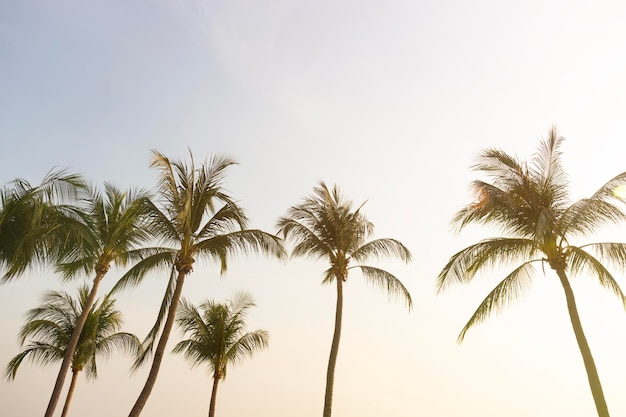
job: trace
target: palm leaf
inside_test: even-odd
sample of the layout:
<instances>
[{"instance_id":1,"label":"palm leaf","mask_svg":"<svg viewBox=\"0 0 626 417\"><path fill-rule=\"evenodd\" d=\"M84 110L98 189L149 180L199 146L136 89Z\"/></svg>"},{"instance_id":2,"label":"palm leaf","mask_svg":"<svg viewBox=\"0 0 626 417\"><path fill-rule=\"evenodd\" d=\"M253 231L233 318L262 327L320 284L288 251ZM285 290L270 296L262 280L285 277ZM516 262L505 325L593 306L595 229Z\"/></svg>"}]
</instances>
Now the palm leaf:
<instances>
[{"instance_id":1,"label":"palm leaf","mask_svg":"<svg viewBox=\"0 0 626 417\"><path fill-rule=\"evenodd\" d=\"M515 269L498 284L487 296L482 302L462 330L458 337L458 343L462 342L468 330L472 327L486 320L492 314L498 311L511 302L517 299L530 284L531 274L533 270L532 265L533 260L522 264Z\"/></svg>"}]
</instances>

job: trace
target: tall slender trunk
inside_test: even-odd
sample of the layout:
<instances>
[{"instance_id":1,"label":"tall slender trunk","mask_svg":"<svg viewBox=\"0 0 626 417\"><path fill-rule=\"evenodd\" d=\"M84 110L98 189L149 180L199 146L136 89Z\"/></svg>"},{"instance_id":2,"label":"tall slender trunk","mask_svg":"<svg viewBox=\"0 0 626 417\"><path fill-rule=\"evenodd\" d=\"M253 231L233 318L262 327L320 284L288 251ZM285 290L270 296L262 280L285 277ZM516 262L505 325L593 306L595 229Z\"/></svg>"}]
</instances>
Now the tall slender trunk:
<instances>
[{"instance_id":1,"label":"tall slender trunk","mask_svg":"<svg viewBox=\"0 0 626 417\"><path fill-rule=\"evenodd\" d=\"M585 336L577 310L573 291L564 270L561 269L556 271L565 293L569 315L575 335L583 360L587 374L590 387L599 417L609 417L609 413L601 384L592 354Z\"/></svg>"},{"instance_id":2,"label":"tall slender trunk","mask_svg":"<svg viewBox=\"0 0 626 417\"><path fill-rule=\"evenodd\" d=\"M69 408L73 395L76 384L79 371L74 369L72 371L72 377L69 389L67 394L66 399L63 410L62 411L61 417L66 417L69 410Z\"/></svg>"},{"instance_id":3,"label":"tall slender trunk","mask_svg":"<svg viewBox=\"0 0 626 417\"><path fill-rule=\"evenodd\" d=\"M81 313L76 323L66 349L64 356L47 409L46 408L45 417L52 417L60 397L64 382L73 358L74 353L88 315L96 299L98 288L102 279L106 273L106 271L96 273L91 290Z\"/></svg>"},{"instance_id":4,"label":"tall slender trunk","mask_svg":"<svg viewBox=\"0 0 626 417\"><path fill-rule=\"evenodd\" d=\"M220 378L218 371L214 372L213 380L213 384L210 402L209 412L208 417L214 417L215 413L216 399L218 386Z\"/></svg>"},{"instance_id":5,"label":"tall slender trunk","mask_svg":"<svg viewBox=\"0 0 626 417\"><path fill-rule=\"evenodd\" d=\"M323 417L330 417L332 412L332 403L335 369L338 353L341 334L343 301L343 277L336 277L337 289L337 296L334 333L330 353L327 371L327 373Z\"/></svg>"},{"instance_id":6,"label":"tall slender trunk","mask_svg":"<svg viewBox=\"0 0 626 417\"><path fill-rule=\"evenodd\" d=\"M185 272L179 272L177 277L176 286L171 300L163 330L156 349L150 371L144 386L141 392L129 414L129 417L135 417L139 416L147 401L155 384L168 340L175 320L176 311L181 297L185 276Z\"/></svg>"}]
</instances>

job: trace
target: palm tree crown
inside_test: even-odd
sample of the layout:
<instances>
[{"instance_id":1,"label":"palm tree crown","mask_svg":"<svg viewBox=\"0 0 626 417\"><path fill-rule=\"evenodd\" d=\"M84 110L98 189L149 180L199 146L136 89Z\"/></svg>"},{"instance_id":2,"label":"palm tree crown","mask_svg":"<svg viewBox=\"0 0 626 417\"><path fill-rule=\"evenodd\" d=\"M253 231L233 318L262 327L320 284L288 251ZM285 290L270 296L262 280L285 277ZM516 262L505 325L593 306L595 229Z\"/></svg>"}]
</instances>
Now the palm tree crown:
<instances>
[{"instance_id":1,"label":"palm tree crown","mask_svg":"<svg viewBox=\"0 0 626 417\"><path fill-rule=\"evenodd\" d=\"M308 256L316 258L326 258L330 265L324 274L323 285L335 282L337 293L335 320L335 327L328 366L323 417L330 417L332 410L332 400L335 368L341 334L343 303L343 285L347 279L349 270L355 268L360 269L364 278L371 283L393 295L400 297L411 308L412 302L409 292L399 279L385 270L375 267L361 264L368 259L395 256L408 263L412 258L407 248L395 239L378 239L367 241L373 231L373 226L361 212L361 206L354 210L351 202L344 199L336 186L331 190L322 182L314 191L313 195L305 198L299 205L290 208L287 215L279 219L277 224L284 237L291 240L294 244L291 256Z\"/></svg>"},{"instance_id":2,"label":"palm tree crown","mask_svg":"<svg viewBox=\"0 0 626 417\"><path fill-rule=\"evenodd\" d=\"M47 292L42 299L42 305L29 311L26 323L19 332L20 344L25 348L6 365L5 373L8 379L14 379L21 364L27 358L36 363L46 365L63 360L69 342L78 319L85 309L89 291L85 285L79 288L78 301L65 292ZM121 313L115 309L115 300L106 297L98 306L97 302L89 312L71 361L73 377L67 397L63 415L67 413L76 382L76 378L79 372L84 370L88 379L97 379L97 357L108 357L115 348L137 356L142 349L138 338L130 333L120 332L122 321ZM30 340L24 347L28 338Z\"/></svg>"},{"instance_id":3,"label":"palm tree crown","mask_svg":"<svg viewBox=\"0 0 626 417\"><path fill-rule=\"evenodd\" d=\"M169 269L170 277L156 322L144 341L145 353L135 364L140 366L153 350L154 342L158 339L150 372L144 387L129 415L135 417L140 414L155 383L168 339L174 323L176 311L181 297L185 277L192 272L196 258L201 257L216 260L223 274L226 270L229 257L242 253L261 252L282 258L284 251L280 239L261 230L247 229L248 220L243 209L224 191L223 184L226 169L235 163L230 158L216 157L196 168L191 155L191 164L180 161L172 161L160 152L154 151L151 166L160 172L159 188L160 205L152 203L150 207L150 228L166 246L158 248L130 269L115 286L115 290L140 283L147 272L156 268Z\"/></svg>"},{"instance_id":4,"label":"palm tree crown","mask_svg":"<svg viewBox=\"0 0 626 417\"><path fill-rule=\"evenodd\" d=\"M526 281L532 276L535 264L548 264L556 273L564 289L570 317L586 368L599 415L608 416L600 383L580 322L568 276L589 273L598 279L599 283L617 295L624 304L626 300L618 284L603 262L607 262L623 269L626 265L626 243L592 243L579 246L573 244L575 238L584 237L594 232L601 226L626 220L615 190L626 182L626 173L622 173L609 181L590 197L573 202L569 200L567 177L561 163L561 147L563 140L553 127L547 140L542 141L538 151L529 163L522 162L498 149L487 149L479 155L479 162L472 168L491 177L492 182L477 180L472 183L478 199L455 215L454 222L460 230L472 223L494 226L503 232L504 236L485 239L454 254L439 274L437 284L439 292L453 283L468 283L482 270L501 264L513 264L517 265L487 296L461 331L459 341L463 340L468 330L520 295Z\"/></svg>"},{"instance_id":5,"label":"palm tree crown","mask_svg":"<svg viewBox=\"0 0 626 417\"><path fill-rule=\"evenodd\" d=\"M138 260L152 253L152 251L141 247L151 236L146 226L148 204L150 200L145 192L132 190L124 192L109 183L104 184L104 193L91 187L85 187L85 194L80 205L76 205L73 212L77 216L63 223L71 223L68 227L75 231L81 238L81 244L64 244L60 250L60 258L55 268L67 279L71 279L81 272L94 275L93 283L81 315L75 324L74 332L67 346L64 358L46 412L46 417L52 416L61 393L63 383L88 314L96 298L100 283L113 263L122 266L127 265L129 261Z\"/></svg>"},{"instance_id":6,"label":"palm tree crown","mask_svg":"<svg viewBox=\"0 0 626 417\"><path fill-rule=\"evenodd\" d=\"M33 186L28 181L18 178L0 189L0 267L5 268L0 283L4 283L16 278L33 265L55 263L65 248L83 244L80 231L73 227L79 214L73 204L79 198L85 187L84 181L80 176L63 170L49 172L39 185Z\"/></svg>"},{"instance_id":7,"label":"palm tree crown","mask_svg":"<svg viewBox=\"0 0 626 417\"><path fill-rule=\"evenodd\" d=\"M251 297L245 293L241 293L224 303L217 303L211 300L206 300L198 308L183 299L177 314L177 321L183 333L190 337L178 343L174 348L174 353L183 353L193 366L200 364L207 364L213 376L213 389L210 402L209 417L214 416L217 389L219 381L226 377L227 366L252 355L256 352L267 347L269 338L268 333L264 330L257 330L250 332L245 332L247 310L255 305Z\"/></svg>"}]
</instances>

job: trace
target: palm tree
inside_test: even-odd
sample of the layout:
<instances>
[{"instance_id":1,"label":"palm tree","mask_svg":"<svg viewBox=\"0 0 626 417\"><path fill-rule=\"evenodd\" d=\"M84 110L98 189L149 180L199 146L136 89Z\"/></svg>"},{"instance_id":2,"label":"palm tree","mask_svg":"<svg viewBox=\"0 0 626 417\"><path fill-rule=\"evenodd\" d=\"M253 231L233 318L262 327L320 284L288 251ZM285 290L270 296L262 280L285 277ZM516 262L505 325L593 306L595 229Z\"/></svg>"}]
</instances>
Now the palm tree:
<instances>
[{"instance_id":1,"label":"palm tree","mask_svg":"<svg viewBox=\"0 0 626 417\"><path fill-rule=\"evenodd\" d=\"M173 353L182 353L195 366L203 363L208 365L213 377L213 384L208 417L213 417L215 413L216 398L219 381L226 377L227 366L252 355L256 352L266 348L268 344L269 336L265 330L258 330L244 333L247 310L255 305L251 297L245 293L241 293L225 303L217 303L211 300L206 300L198 308L183 299L179 308L176 321L185 335L189 333L189 338L178 343L173 349Z\"/></svg>"},{"instance_id":2,"label":"palm tree","mask_svg":"<svg viewBox=\"0 0 626 417\"><path fill-rule=\"evenodd\" d=\"M65 292L49 292L44 295L41 306L29 311L27 315L27 323L19 330L20 344L24 349L9 362L5 370L6 379L13 380L22 362L28 358L33 362L45 365L60 361L64 358L69 343L79 318L85 310L89 291L86 285L79 288L78 301ZM106 296L100 305L94 304L90 310L71 361L72 378L61 417L67 416L79 372L84 369L89 380L97 378L97 369L96 356L109 356L115 347L136 355L141 353L141 344L137 337L129 333L119 332L122 324L122 317L120 312L114 308L114 301ZM32 338L25 347L24 344L28 338Z\"/></svg>"},{"instance_id":3,"label":"palm tree","mask_svg":"<svg viewBox=\"0 0 626 417\"><path fill-rule=\"evenodd\" d=\"M411 308L412 302L409 292L395 276L385 270L360 264L370 258L381 258L385 256L396 256L407 263L412 259L409 250L397 240L388 238L366 241L373 234L373 226L361 212L362 205L353 211L351 202L344 199L336 186L330 191L323 182L314 189L313 195L304 199L302 203L289 209L287 217L281 217L277 224L284 238L292 240L295 244L291 256L307 256L317 258L326 258L331 266L324 272L323 285L335 282L337 293L335 325L328 364L323 417L331 417L335 366L337 359L341 333L343 302L343 286L347 279L349 269L360 268L364 278L373 284L387 291L391 295L399 296Z\"/></svg>"},{"instance_id":4,"label":"palm tree","mask_svg":"<svg viewBox=\"0 0 626 417\"><path fill-rule=\"evenodd\" d=\"M70 173L66 170L50 171L39 185L34 186L24 179L17 178L0 189L0 265L4 270L0 283L6 283L16 278L32 266L54 263L63 247L80 245L81 235L72 227L76 216L74 203L85 186L83 179L78 175Z\"/></svg>"},{"instance_id":5,"label":"palm tree","mask_svg":"<svg viewBox=\"0 0 626 417\"><path fill-rule=\"evenodd\" d=\"M192 272L196 256L217 260L220 264L222 274L227 270L227 260L232 255L259 251L282 258L284 253L280 238L262 231L247 229L247 218L243 210L224 190L222 184L226 169L235 163L228 158L216 157L196 168L190 153L191 165L178 161L172 161L161 153L154 151L151 166L160 172L159 192L161 199L161 208L152 202L150 208L151 221L150 229L167 244L139 262L126 273L114 288L114 292L129 285L137 285L147 272L155 268L169 268L170 277L156 322L144 341L145 353L136 363L136 367L141 365L152 351L157 336L158 341L147 380L129 415L131 417L137 417L145 405L155 384L166 347L175 319L177 307L181 298L185 277Z\"/></svg>"},{"instance_id":6,"label":"palm tree","mask_svg":"<svg viewBox=\"0 0 626 417\"><path fill-rule=\"evenodd\" d=\"M141 191L132 191L123 192L109 183L104 184L104 193L92 188L88 189L88 194L85 200L86 207L79 207L78 215L74 222L74 226L83 236L83 244L66 247L61 260L57 264L57 270L66 279L73 279L78 273L94 274L93 282L81 314L74 325L74 331L65 349L65 353L45 415L51 417L61 396L61 391L83 328L86 322L91 307L95 301L100 284L113 263L124 267L129 262L151 253L149 249L144 249L140 247L150 236L146 228L146 208L149 201L147 194Z\"/></svg>"},{"instance_id":7,"label":"palm tree","mask_svg":"<svg viewBox=\"0 0 626 417\"><path fill-rule=\"evenodd\" d=\"M603 225L624 221L626 217L619 207L615 190L626 183L626 172L611 179L590 197L572 203L568 197L568 182L561 163L561 145L564 139L558 136L556 129L551 128L548 139L542 141L537 152L529 163L520 161L498 149L488 149L482 152L474 169L490 177L492 182L477 180L472 183L478 197L477 201L458 212L453 221L460 230L472 223L496 226L505 236L485 239L462 250L453 255L438 276L438 291L442 291L453 283L469 283L481 270L500 264L519 263L487 296L459 334L460 343L468 330L520 295L524 281L530 279L536 264L547 265L555 271L564 292L572 327L583 359L598 415L604 417L609 415L597 370L580 321L569 277L586 272L595 276L601 285L609 289L625 302L624 294L612 275L602 262L607 261L622 268L626 266L626 243L594 243L577 246L573 244L573 238L588 235Z\"/></svg>"}]
</instances>

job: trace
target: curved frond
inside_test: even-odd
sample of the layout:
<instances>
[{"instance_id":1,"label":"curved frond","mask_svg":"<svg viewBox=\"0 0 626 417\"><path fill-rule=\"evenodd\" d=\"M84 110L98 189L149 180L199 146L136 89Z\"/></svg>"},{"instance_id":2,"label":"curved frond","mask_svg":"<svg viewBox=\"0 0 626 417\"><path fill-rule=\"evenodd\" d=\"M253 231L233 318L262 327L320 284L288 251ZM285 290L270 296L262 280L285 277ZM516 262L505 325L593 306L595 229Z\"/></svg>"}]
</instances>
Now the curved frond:
<instances>
[{"instance_id":1,"label":"curved frond","mask_svg":"<svg viewBox=\"0 0 626 417\"><path fill-rule=\"evenodd\" d=\"M350 255L355 260L360 262L370 257L381 259L389 257L396 257L406 263L411 262L411 255L408 249L400 242L394 239L384 238L386 239L375 239L364 244Z\"/></svg>"},{"instance_id":2,"label":"curved frond","mask_svg":"<svg viewBox=\"0 0 626 417\"><path fill-rule=\"evenodd\" d=\"M248 229L218 235L204 240L196 244L196 251L201 254L210 256L219 261L221 265L221 273L225 272L227 268L227 257L236 255L256 253L259 252L266 255L270 255L282 259L285 255L285 251L280 238L260 230Z\"/></svg>"},{"instance_id":3,"label":"curved frond","mask_svg":"<svg viewBox=\"0 0 626 417\"><path fill-rule=\"evenodd\" d=\"M582 248L570 246L568 249L569 251L569 256L568 261L569 271L573 274L579 274L585 272L591 272L592 275L597 278L600 285L606 288L619 297L625 308L626 306L626 298L619 285L612 275L601 262L583 249ZM621 251L625 248L622 246Z\"/></svg>"},{"instance_id":4,"label":"curved frond","mask_svg":"<svg viewBox=\"0 0 626 417\"><path fill-rule=\"evenodd\" d=\"M134 372L146 363L153 351L155 342L159 335L164 322L166 320L167 312L171 302L176 285L178 272L172 267L170 274L168 284L160 306L158 314L155 322L142 343L142 352L135 360L132 367Z\"/></svg>"},{"instance_id":5,"label":"curved frond","mask_svg":"<svg viewBox=\"0 0 626 417\"><path fill-rule=\"evenodd\" d=\"M46 366L63 359L64 351L56 346L42 342L34 341L28 344L21 352L10 360L5 369L5 375L8 381L15 379L18 370L24 359L28 358L34 363Z\"/></svg>"},{"instance_id":6,"label":"curved frond","mask_svg":"<svg viewBox=\"0 0 626 417\"><path fill-rule=\"evenodd\" d=\"M622 271L626 270L626 243L616 242L604 242L600 243L593 243L579 246L579 249L587 248L591 248L600 260L620 269Z\"/></svg>"},{"instance_id":7,"label":"curved frond","mask_svg":"<svg viewBox=\"0 0 626 417\"><path fill-rule=\"evenodd\" d=\"M483 240L460 251L453 255L439 274L437 280L437 292L441 292L453 283L467 283L473 279L478 272L484 268L505 265L517 261L530 261L537 251L535 242L528 239L502 238L492 238Z\"/></svg>"},{"instance_id":8,"label":"curved frond","mask_svg":"<svg viewBox=\"0 0 626 417\"><path fill-rule=\"evenodd\" d=\"M369 266L360 265L355 267L361 270L366 281L378 288L385 290L390 297L397 297L407 305L410 311L413 304L412 299L408 290L402 283L401 281L392 274L382 269Z\"/></svg>"},{"instance_id":9,"label":"curved frond","mask_svg":"<svg viewBox=\"0 0 626 417\"><path fill-rule=\"evenodd\" d=\"M533 272L532 261L524 263L515 269L496 286L487 296L482 302L462 330L458 337L458 343L462 342L468 330L472 327L486 320L492 314L498 311L508 304L517 299L530 284L531 280L531 272Z\"/></svg>"},{"instance_id":10,"label":"curved frond","mask_svg":"<svg viewBox=\"0 0 626 417\"><path fill-rule=\"evenodd\" d=\"M138 286L140 284L147 273L156 270L167 270L173 267L177 254L176 250L168 248L152 248L142 250L142 256L147 256L132 267L120 278L111 291L111 293L115 293L126 288Z\"/></svg>"},{"instance_id":11,"label":"curved frond","mask_svg":"<svg viewBox=\"0 0 626 417\"><path fill-rule=\"evenodd\" d=\"M571 205L563 215L561 220L563 232L572 235L584 235L594 233L599 227L609 224L616 224L626 220L626 215L620 207L608 201L602 199L592 198L578 200Z\"/></svg>"},{"instance_id":12,"label":"curved frond","mask_svg":"<svg viewBox=\"0 0 626 417\"><path fill-rule=\"evenodd\" d=\"M279 234L282 234L283 238L294 241L294 247L292 250L292 256L297 257L306 256L318 259L328 255L332 253L332 249L316 235L312 229L291 218L281 217L277 224L279 228Z\"/></svg>"}]
</instances>

